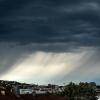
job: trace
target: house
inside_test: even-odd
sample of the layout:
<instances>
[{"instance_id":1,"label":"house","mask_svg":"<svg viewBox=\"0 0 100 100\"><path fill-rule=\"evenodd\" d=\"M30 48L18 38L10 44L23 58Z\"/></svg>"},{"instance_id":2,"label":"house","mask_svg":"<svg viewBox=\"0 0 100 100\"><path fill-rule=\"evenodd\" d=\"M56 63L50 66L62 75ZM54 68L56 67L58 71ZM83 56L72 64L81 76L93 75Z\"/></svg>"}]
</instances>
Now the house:
<instances>
[{"instance_id":1,"label":"house","mask_svg":"<svg viewBox=\"0 0 100 100\"><path fill-rule=\"evenodd\" d=\"M47 91L45 90L35 90L35 94L38 95L48 94L47 93Z\"/></svg>"},{"instance_id":2,"label":"house","mask_svg":"<svg viewBox=\"0 0 100 100\"><path fill-rule=\"evenodd\" d=\"M98 85L97 84L95 91L96 91L96 94L99 98L100 96L100 86Z\"/></svg>"},{"instance_id":3,"label":"house","mask_svg":"<svg viewBox=\"0 0 100 100\"><path fill-rule=\"evenodd\" d=\"M20 85L16 85L15 87L14 85L12 90L15 95L18 96L26 94L33 94L33 89L25 86L25 87Z\"/></svg>"}]
</instances>

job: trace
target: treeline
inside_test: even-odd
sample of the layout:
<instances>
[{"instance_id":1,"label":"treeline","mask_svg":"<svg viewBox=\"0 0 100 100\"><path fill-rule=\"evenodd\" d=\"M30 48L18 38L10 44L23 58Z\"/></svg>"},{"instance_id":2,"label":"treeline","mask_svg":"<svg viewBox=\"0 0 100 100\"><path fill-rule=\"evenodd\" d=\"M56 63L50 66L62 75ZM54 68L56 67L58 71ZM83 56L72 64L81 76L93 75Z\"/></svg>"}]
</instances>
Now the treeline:
<instances>
[{"instance_id":1,"label":"treeline","mask_svg":"<svg viewBox=\"0 0 100 100\"><path fill-rule=\"evenodd\" d=\"M93 82L89 83L85 82L81 82L78 84L76 84L72 82L69 83L69 84L65 86L64 93L65 97L66 95L67 100L97 100L96 95L95 88L96 90L96 83Z\"/></svg>"}]
</instances>

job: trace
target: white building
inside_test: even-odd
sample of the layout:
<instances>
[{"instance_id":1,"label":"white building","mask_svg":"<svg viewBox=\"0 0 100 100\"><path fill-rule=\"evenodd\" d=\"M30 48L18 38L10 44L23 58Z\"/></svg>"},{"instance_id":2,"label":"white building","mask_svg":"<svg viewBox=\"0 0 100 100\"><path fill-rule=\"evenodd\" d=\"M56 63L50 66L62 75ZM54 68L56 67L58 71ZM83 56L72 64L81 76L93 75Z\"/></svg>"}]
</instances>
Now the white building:
<instances>
[{"instance_id":1,"label":"white building","mask_svg":"<svg viewBox=\"0 0 100 100\"><path fill-rule=\"evenodd\" d=\"M46 94L48 92L44 90L45 91L41 90L35 90L35 94L38 94L36 95L41 94Z\"/></svg>"},{"instance_id":2,"label":"white building","mask_svg":"<svg viewBox=\"0 0 100 100\"><path fill-rule=\"evenodd\" d=\"M33 90L31 89L19 89L19 92L21 95L26 94L33 94Z\"/></svg>"}]
</instances>

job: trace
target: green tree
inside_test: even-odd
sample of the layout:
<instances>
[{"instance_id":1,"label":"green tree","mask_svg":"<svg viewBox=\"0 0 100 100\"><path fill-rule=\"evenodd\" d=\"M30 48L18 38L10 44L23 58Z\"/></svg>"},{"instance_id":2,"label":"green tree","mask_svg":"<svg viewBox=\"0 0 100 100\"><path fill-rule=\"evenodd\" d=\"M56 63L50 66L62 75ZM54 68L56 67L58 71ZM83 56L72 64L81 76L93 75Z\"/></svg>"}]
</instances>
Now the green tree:
<instances>
[{"instance_id":1,"label":"green tree","mask_svg":"<svg viewBox=\"0 0 100 100\"><path fill-rule=\"evenodd\" d=\"M78 85L77 85L74 83L70 82L69 84L65 86L65 90L63 91L65 91L65 95L66 95L71 99L73 100L73 97L77 96L79 93L79 89Z\"/></svg>"},{"instance_id":2,"label":"green tree","mask_svg":"<svg viewBox=\"0 0 100 100\"><path fill-rule=\"evenodd\" d=\"M84 98L84 100L97 100L95 97L95 91L93 87L93 85L90 85L92 84L85 82L86 83L82 82L79 82L81 83L77 84L70 82L69 84L65 86L64 92L65 94L69 99L70 100L81 100L81 98Z\"/></svg>"}]
</instances>

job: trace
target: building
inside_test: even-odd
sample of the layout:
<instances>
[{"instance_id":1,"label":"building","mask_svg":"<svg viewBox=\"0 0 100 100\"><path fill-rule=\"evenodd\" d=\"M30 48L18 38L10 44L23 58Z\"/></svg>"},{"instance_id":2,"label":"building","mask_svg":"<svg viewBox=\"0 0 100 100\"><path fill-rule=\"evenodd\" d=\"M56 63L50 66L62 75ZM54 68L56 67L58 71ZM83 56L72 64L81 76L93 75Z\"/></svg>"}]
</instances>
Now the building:
<instances>
[{"instance_id":1,"label":"building","mask_svg":"<svg viewBox=\"0 0 100 100\"><path fill-rule=\"evenodd\" d=\"M0 95L1 95L5 96L6 94L6 89L4 87L0 87Z\"/></svg>"},{"instance_id":2,"label":"building","mask_svg":"<svg viewBox=\"0 0 100 100\"><path fill-rule=\"evenodd\" d=\"M19 93L20 95L27 94L33 94L33 90L31 89L19 89Z\"/></svg>"},{"instance_id":3,"label":"building","mask_svg":"<svg viewBox=\"0 0 100 100\"><path fill-rule=\"evenodd\" d=\"M96 96L98 99L99 100L100 100L100 86L98 85L97 85L95 90L96 94Z\"/></svg>"}]
</instances>

